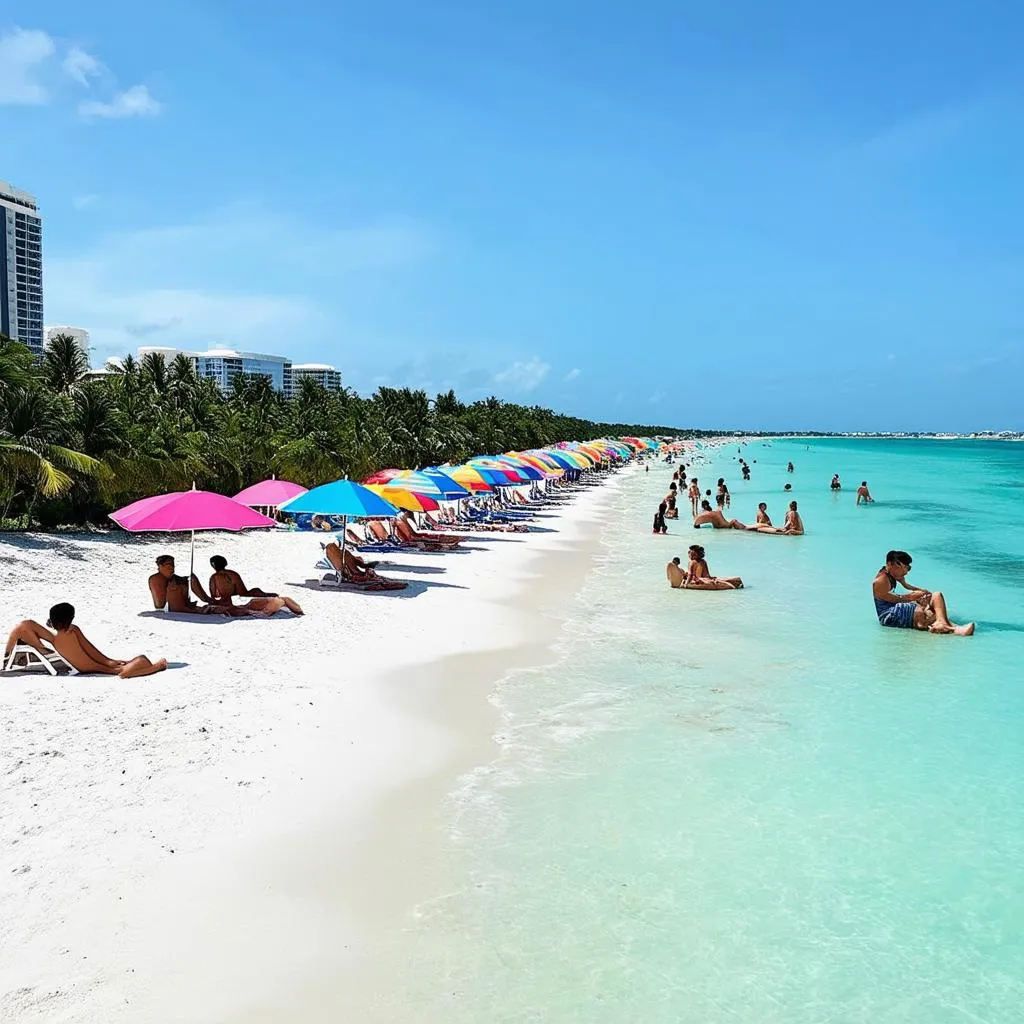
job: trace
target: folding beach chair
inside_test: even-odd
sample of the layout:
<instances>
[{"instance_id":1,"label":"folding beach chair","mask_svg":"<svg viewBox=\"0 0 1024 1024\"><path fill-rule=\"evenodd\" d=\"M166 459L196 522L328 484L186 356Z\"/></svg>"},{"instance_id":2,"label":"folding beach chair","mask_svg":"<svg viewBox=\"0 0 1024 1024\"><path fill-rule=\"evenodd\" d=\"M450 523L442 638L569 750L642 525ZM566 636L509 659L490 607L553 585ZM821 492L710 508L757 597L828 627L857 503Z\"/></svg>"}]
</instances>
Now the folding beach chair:
<instances>
[{"instance_id":1,"label":"folding beach chair","mask_svg":"<svg viewBox=\"0 0 1024 1024\"><path fill-rule=\"evenodd\" d=\"M31 646L23 644L15 645L3 666L3 672L9 672L41 666L52 676L57 676L61 670L66 670L68 675L78 675L78 671L58 653L54 651L44 656Z\"/></svg>"}]
</instances>

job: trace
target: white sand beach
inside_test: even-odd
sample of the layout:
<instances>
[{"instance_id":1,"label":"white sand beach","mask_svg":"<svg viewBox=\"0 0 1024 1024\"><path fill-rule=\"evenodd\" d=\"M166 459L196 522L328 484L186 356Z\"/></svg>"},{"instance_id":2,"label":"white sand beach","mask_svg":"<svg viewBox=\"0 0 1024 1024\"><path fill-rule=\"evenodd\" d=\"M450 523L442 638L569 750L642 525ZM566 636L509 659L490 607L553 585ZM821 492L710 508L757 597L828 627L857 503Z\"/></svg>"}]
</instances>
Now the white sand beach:
<instances>
[{"instance_id":1,"label":"white sand beach","mask_svg":"<svg viewBox=\"0 0 1024 1024\"><path fill-rule=\"evenodd\" d=\"M291 595L305 607L304 618L180 620L148 609L147 577L164 550L187 565L187 541L124 535L0 535L0 565L5 631L25 616L44 621L49 607L61 599L76 604L78 625L108 655L166 657L172 666L163 674L136 680L18 674L0 678L0 718L3 728L0 816L0 1019L9 1024L35 1022L343 1020L346 1002L343 982L373 958L375 937L399 926L427 885L424 851L440 827L441 798L461 771L490 758L496 715L485 698L501 672L542 656L557 632L559 609L593 561L601 510L617 483L615 478L536 520L541 532L471 536L465 553L387 554L380 572L412 582L405 592L377 594L320 588L315 582L320 537L310 534L198 535L196 569L205 580L210 554L223 553L251 584Z\"/></svg>"}]
</instances>

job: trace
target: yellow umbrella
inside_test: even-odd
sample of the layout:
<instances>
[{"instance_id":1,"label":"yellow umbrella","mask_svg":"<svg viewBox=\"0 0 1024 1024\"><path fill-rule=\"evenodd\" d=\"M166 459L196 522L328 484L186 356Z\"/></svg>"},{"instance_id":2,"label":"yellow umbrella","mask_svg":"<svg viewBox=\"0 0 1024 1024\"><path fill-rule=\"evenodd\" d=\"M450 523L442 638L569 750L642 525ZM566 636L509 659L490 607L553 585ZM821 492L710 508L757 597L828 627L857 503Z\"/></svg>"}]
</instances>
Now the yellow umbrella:
<instances>
[{"instance_id":1,"label":"yellow umbrella","mask_svg":"<svg viewBox=\"0 0 1024 1024\"><path fill-rule=\"evenodd\" d=\"M414 512L436 511L439 507L438 502L429 496L415 493L400 487L393 487L389 485L366 485L369 489L396 507Z\"/></svg>"}]
</instances>

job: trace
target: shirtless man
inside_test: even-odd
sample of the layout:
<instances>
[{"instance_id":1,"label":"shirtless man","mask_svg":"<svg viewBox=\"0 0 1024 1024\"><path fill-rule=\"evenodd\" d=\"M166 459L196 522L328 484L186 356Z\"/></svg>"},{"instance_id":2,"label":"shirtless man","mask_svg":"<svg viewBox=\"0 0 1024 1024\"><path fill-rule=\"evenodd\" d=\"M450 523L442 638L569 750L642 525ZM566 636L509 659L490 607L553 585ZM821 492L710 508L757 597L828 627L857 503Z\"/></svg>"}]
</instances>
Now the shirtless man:
<instances>
[{"instance_id":1,"label":"shirtless man","mask_svg":"<svg viewBox=\"0 0 1024 1024\"><path fill-rule=\"evenodd\" d=\"M685 581L685 575L680 565L681 561L679 557L675 556L666 566L666 575L671 588L678 589L683 588Z\"/></svg>"},{"instance_id":2,"label":"shirtless man","mask_svg":"<svg viewBox=\"0 0 1024 1024\"><path fill-rule=\"evenodd\" d=\"M237 608L226 605L214 605L203 592L198 578L193 574L191 578L192 589L207 602L203 604L192 601L189 595L189 580L175 574L175 561L171 555L161 555L156 559L157 571L147 580L155 609L182 614L243 616L249 614L244 608Z\"/></svg>"},{"instance_id":3,"label":"shirtless man","mask_svg":"<svg viewBox=\"0 0 1024 1024\"><path fill-rule=\"evenodd\" d=\"M262 615L272 615L285 608L295 615L304 615L303 609L292 599L274 594L268 594L257 588L248 589L237 572L227 568L227 560L222 556L216 555L211 557L210 562L214 570L209 582L209 604L234 608L244 608ZM233 597L248 597L252 598L245 605L234 606Z\"/></svg>"},{"instance_id":4,"label":"shirtless man","mask_svg":"<svg viewBox=\"0 0 1024 1024\"><path fill-rule=\"evenodd\" d=\"M969 636L975 632L975 624L955 625L949 620L944 595L940 592L933 592L908 584L905 579L911 568L912 558L906 551L890 550L886 555L885 564L875 576L872 586L876 614L881 625L896 628L909 628L936 633ZM895 593L897 585L903 587L906 593Z\"/></svg>"},{"instance_id":5,"label":"shirtless man","mask_svg":"<svg viewBox=\"0 0 1024 1024\"><path fill-rule=\"evenodd\" d=\"M703 525L709 523L716 529L735 529L746 530L746 525L735 519L727 520L720 509L712 509L709 501L705 500L701 502L702 511L694 519L694 527L699 528Z\"/></svg>"},{"instance_id":6,"label":"shirtless man","mask_svg":"<svg viewBox=\"0 0 1024 1024\"><path fill-rule=\"evenodd\" d=\"M874 500L870 494L867 483L867 482L863 480L856 493L856 504L859 505L863 503L873 503Z\"/></svg>"},{"instance_id":7,"label":"shirtless man","mask_svg":"<svg viewBox=\"0 0 1024 1024\"><path fill-rule=\"evenodd\" d=\"M167 669L167 662L165 658L154 662L142 654L127 660L109 658L97 649L73 623L75 608L68 603L61 603L51 607L46 628L31 620L24 620L15 627L8 638L5 660L16 644L25 644L35 649L44 657L51 653L44 643L58 653L81 674L115 675L126 679L150 675Z\"/></svg>"}]
</instances>

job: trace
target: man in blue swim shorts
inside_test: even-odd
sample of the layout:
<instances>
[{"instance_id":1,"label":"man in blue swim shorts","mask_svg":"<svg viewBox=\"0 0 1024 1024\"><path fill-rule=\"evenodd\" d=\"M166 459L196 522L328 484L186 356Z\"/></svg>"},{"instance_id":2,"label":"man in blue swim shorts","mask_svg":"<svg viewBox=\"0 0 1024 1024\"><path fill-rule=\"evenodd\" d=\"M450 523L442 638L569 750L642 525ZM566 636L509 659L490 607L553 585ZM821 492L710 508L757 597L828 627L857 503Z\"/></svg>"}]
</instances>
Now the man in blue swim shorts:
<instances>
[{"instance_id":1,"label":"man in blue swim shorts","mask_svg":"<svg viewBox=\"0 0 1024 1024\"><path fill-rule=\"evenodd\" d=\"M906 583L906 577L911 569L912 558L906 551L892 550L887 553L885 564L878 572L873 582L873 594L876 613L880 624L887 627L914 629L936 633L970 636L974 633L975 623L958 626L949 621L944 595L940 592L934 592ZM896 593L896 586L900 586L907 592Z\"/></svg>"}]
</instances>

